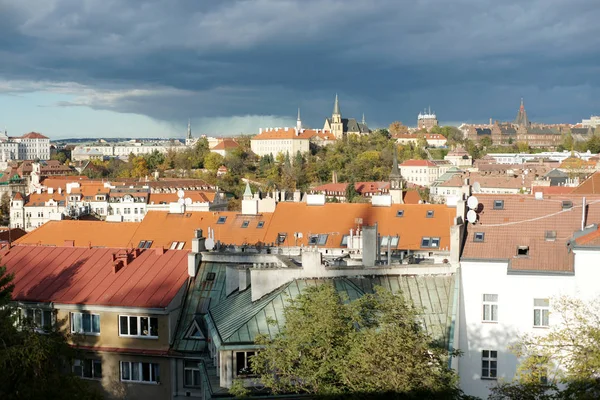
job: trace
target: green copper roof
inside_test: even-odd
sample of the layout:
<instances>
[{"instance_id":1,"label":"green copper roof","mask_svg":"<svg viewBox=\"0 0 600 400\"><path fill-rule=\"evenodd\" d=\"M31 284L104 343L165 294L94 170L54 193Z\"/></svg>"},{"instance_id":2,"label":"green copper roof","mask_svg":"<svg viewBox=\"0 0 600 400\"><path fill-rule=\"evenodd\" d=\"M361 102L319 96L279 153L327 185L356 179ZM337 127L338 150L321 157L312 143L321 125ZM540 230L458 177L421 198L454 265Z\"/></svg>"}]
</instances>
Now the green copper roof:
<instances>
[{"instance_id":1,"label":"green copper roof","mask_svg":"<svg viewBox=\"0 0 600 400\"><path fill-rule=\"evenodd\" d=\"M252 303L250 289L240 292L236 292L212 308L206 317L209 326L214 327L212 335L217 335L220 343L224 345L243 343L253 343L258 334L265 334L273 337L285 323L283 310L289 298L295 297L308 286L321 284L324 280L305 279L290 282L260 299ZM423 309L422 320L427 331L435 339L447 345L449 339L448 334L452 321L452 298L454 282L453 275L433 275L429 276L395 276L339 278L332 279L338 292L346 294L351 301L367 293L372 293L376 286L381 286L395 293L400 291L411 299L416 306ZM272 325L268 323L269 319L276 322Z\"/></svg>"}]
</instances>

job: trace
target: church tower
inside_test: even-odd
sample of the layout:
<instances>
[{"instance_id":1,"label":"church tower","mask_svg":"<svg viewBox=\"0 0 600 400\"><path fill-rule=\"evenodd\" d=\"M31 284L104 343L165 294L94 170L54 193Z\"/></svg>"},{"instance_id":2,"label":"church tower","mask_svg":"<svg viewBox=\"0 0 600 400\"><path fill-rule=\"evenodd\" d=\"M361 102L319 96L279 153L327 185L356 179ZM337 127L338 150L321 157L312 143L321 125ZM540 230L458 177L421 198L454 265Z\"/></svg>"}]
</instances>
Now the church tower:
<instances>
[{"instance_id":1,"label":"church tower","mask_svg":"<svg viewBox=\"0 0 600 400\"><path fill-rule=\"evenodd\" d=\"M190 119L188 119L188 123L187 132L186 140L190 140L192 139L191 128L191 123Z\"/></svg>"},{"instance_id":2,"label":"church tower","mask_svg":"<svg viewBox=\"0 0 600 400\"><path fill-rule=\"evenodd\" d=\"M302 126L300 114L300 108L298 108L298 113L296 127L297 132L300 133L302 129Z\"/></svg>"},{"instance_id":3,"label":"church tower","mask_svg":"<svg viewBox=\"0 0 600 400\"><path fill-rule=\"evenodd\" d=\"M524 107L523 97L522 99L521 97L521 102L519 110L516 118L514 122L515 124L526 128L529 126L529 122L526 111Z\"/></svg>"},{"instance_id":4,"label":"church tower","mask_svg":"<svg viewBox=\"0 0 600 400\"><path fill-rule=\"evenodd\" d=\"M331 120L331 130L336 139L340 139L343 138L343 125L341 113L339 105L338 95L336 94L333 112Z\"/></svg>"},{"instance_id":5,"label":"church tower","mask_svg":"<svg viewBox=\"0 0 600 400\"><path fill-rule=\"evenodd\" d=\"M392 170L390 174L390 187L389 192L392 200L392 204L403 204L403 198L404 180L399 169L397 157L397 151L395 146L394 150L393 165Z\"/></svg>"}]
</instances>

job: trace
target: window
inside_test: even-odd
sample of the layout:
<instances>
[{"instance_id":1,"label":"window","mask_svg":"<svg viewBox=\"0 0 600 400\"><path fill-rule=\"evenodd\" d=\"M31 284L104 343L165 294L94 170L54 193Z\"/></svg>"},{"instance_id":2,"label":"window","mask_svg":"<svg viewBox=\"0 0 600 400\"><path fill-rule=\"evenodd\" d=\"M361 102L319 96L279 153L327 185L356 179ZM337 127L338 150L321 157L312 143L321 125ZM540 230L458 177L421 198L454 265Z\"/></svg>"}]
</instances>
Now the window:
<instances>
[{"instance_id":1,"label":"window","mask_svg":"<svg viewBox=\"0 0 600 400\"><path fill-rule=\"evenodd\" d=\"M439 248L440 242L440 238L438 237L424 237L422 238L421 247L424 248Z\"/></svg>"},{"instance_id":2,"label":"window","mask_svg":"<svg viewBox=\"0 0 600 400\"><path fill-rule=\"evenodd\" d=\"M154 241L149 240L147 241L141 240L138 246L138 248L150 248L153 242Z\"/></svg>"},{"instance_id":3,"label":"window","mask_svg":"<svg viewBox=\"0 0 600 400\"><path fill-rule=\"evenodd\" d=\"M242 226L241 224L241 228L247 228L249 226L249 222L251 221L243 221Z\"/></svg>"},{"instance_id":4,"label":"window","mask_svg":"<svg viewBox=\"0 0 600 400\"><path fill-rule=\"evenodd\" d=\"M327 240L328 234L321 234L317 235L312 235L309 237L309 241L308 244L311 245L325 245L325 244Z\"/></svg>"},{"instance_id":5,"label":"window","mask_svg":"<svg viewBox=\"0 0 600 400\"><path fill-rule=\"evenodd\" d=\"M258 227L259 229L264 227L265 222L263 221L259 221L257 225L257 229Z\"/></svg>"},{"instance_id":6,"label":"window","mask_svg":"<svg viewBox=\"0 0 600 400\"><path fill-rule=\"evenodd\" d=\"M549 299L534 299L534 327L549 327Z\"/></svg>"},{"instance_id":7,"label":"window","mask_svg":"<svg viewBox=\"0 0 600 400\"><path fill-rule=\"evenodd\" d=\"M501 210L504 209L504 200L495 200L493 205L493 209L497 210Z\"/></svg>"},{"instance_id":8,"label":"window","mask_svg":"<svg viewBox=\"0 0 600 400\"><path fill-rule=\"evenodd\" d=\"M138 208L134 208L134 214L138 214Z\"/></svg>"},{"instance_id":9,"label":"window","mask_svg":"<svg viewBox=\"0 0 600 400\"><path fill-rule=\"evenodd\" d=\"M348 246L348 243L349 235L343 235L342 238L340 246Z\"/></svg>"},{"instance_id":10,"label":"window","mask_svg":"<svg viewBox=\"0 0 600 400\"><path fill-rule=\"evenodd\" d=\"M403 217L404 213L404 210L398 210L396 214L396 217Z\"/></svg>"},{"instance_id":11,"label":"window","mask_svg":"<svg viewBox=\"0 0 600 400\"><path fill-rule=\"evenodd\" d=\"M432 210L428 210L426 216L428 218L433 218L434 215L434 211Z\"/></svg>"},{"instance_id":12,"label":"window","mask_svg":"<svg viewBox=\"0 0 600 400\"><path fill-rule=\"evenodd\" d=\"M85 359L81 360L76 358L73 365L73 373L77 376L82 378L93 379L102 379L102 365L101 360L93 359Z\"/></svg>"},{"instance_id":13,"label":"window","mask_svg":"<svg viewBox=\"0 0 600 400\"><path fill-rule=\"evenodd\" d=\"M482 372L481 379L497 379L497 351L491 350L482 350Z\"/></svg>"},{"instance_id":14,"label":"window","mask_svg":"<svg viewBox=\"0 0 600 400\"><path fill-rule=\"evenodd\" d=\"M518 246L517 251L517 256L528 256L529 254L529 247L527 246Z\"/></svg>"},{"instance_id":15,"label":"window","mask_svg":"<svg viewBox=\"0 0 600 400\"><path fill-rule=\"evenodd\" d=\"M201 385L200 380L200 374L199 361L184 361L184 387L198 387Z\"/></svg>"},{"instance_id":16,"label":"window","mask_svg":"<svg viewBox=\"0 0 600 400\"><path fill-rule=\"evenodd\" d=\"M555 241L557 236L556 231L546 231L545 234L545 240L548 241Z\"/></svg>"},{"instance_id":17,"label":"window","mask_svg":"<svg viewBox=\"0 0 600 400\"><path fill-rule=\"evenodd\" d=\"M29 324L30 322L34 327L42 329L50 329L53 325L53 316L51 310L33 309L25 309L25 317Z\"/></svg>"},{"instance_id":18,"label":"window","mask_svg":"<svg viewBox=\"0 0 600 400\"><path fill-rule=\"evenodd\" d=\"M131 214L131 208L124 208L124 214Z\"/></svg>"},{"instance_id":19,"label":"window","mask_svg":"<svg viewBox=\"0 0 600 400\"><path fill-rule=\"evenodd\" d=\"M100 334L100 315L96 314L84 313L71 313L71 333L92 334Z\"/></svg>"},{"instance_id":20,"label":"window","mask_svg":"<svg viewBox=\"0 0 600 400\"><path fill-rule=\"evenodd\" d=\"M251 366L252 358L256 353L253 351L249 351L247 352L236 352L236 357L235 359L236 363L235 370L237 376L247 376L252 374Z\"/></svg>"},{"instance_id":21,"label":"window","mask_svg":"<svg viewBox=\"0 0 600 400\"><path fill-rule=\"evenodd\" d=\"M573 207L573 202L569 200L566 200L562 201L562 208L563 210L570 209Z\"/></svg>"},{"instance_id":22,"label":"window","mask_svg":"<svg viewBox=\"0 0 600 400\"><path fill-rule=\"evenodd\" d=\"M160 383L159 364L155 363L133 362L121 361L121 381L143 382Z\"/></svg>"},{"instance_id":23,"label":"window","mask_svg":"<svg viewBox=\"0 0 600 400\"><path fill-rule=\"evenodd\" d=\"M287 233L278 233L277 238L277 244L283 244L285 241L287 237Z\"/></svg>"},{"instance_id":24,"label":"window","mask_svg":"<svg viewBox=\"0 0 600 400\"><path fill-rule=\"evenodd\" d=\"M185 244L185 242L183 242L173 241L170 247L171 250L176 250L174 249L180 250L184 248Z\"/></svg>"},{"instance_id":25,"label":"window","mask_svg":"<svg viewBox=\"0 0 600 400\"><path fill-rule=\"evenodd\" d=\"M158 338L158 319L155 317L122 316L119 316L120 336L126 336L147 337Z\"/></svg>"},{"instance_id":26,"label":"window","mask_svg":"<svg viewBox=\"0 0 600 400\"><path fill-rule=\"evenodd\" d=\"M226 216L220 216L218 219L217 224L224 224L227 218Z\"/></svg>"},{"instance_id":27,"label":"window","mask_svg":"<svg viewBox=\"0 0 600 400\"><path fill-rule=\"evenodd\" d=\"M485 234L484 232L475 232L473 241L476 242L484 242L484 238Z\"/></svg>"},{"instance_id":28,"label":"window","mask_svg":"<svg viewBox=\"0 0 600 400\"><path fill-rule=\"evenodd\" d=\"M483 294L483 321L488 322L498 322L498 294Z\"/></svg>"},{"instance_id":29,"label":"window","mask_svg":"<svg viewBox=\"0 0 600 400\"><path fill-rule=\"evenodd\" d=\"M396 248L398 245L399 241L399 237L397 236L391 238L391 246L392 248Z\"/></svg>"}]
</instances>

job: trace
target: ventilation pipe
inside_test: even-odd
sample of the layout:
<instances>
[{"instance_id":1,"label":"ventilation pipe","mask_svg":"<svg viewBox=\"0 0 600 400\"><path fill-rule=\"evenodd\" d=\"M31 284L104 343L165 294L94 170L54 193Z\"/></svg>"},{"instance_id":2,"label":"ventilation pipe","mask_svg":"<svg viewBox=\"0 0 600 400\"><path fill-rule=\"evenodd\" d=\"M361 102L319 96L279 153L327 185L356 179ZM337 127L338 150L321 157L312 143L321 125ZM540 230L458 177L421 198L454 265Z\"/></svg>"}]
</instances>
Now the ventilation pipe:
<instances>
[{"instance_id":1,"label":"ventilation pipe","mask_svg":"<svg viewBox=\"0 0 600 400\"><path fill-rule=\"evenodd\" d=\"M587 198L583 197L582 202L582 215L581 224L581 228L582 232L585 228L586 222L586 199Z\"/></svg>"}]
</instances>

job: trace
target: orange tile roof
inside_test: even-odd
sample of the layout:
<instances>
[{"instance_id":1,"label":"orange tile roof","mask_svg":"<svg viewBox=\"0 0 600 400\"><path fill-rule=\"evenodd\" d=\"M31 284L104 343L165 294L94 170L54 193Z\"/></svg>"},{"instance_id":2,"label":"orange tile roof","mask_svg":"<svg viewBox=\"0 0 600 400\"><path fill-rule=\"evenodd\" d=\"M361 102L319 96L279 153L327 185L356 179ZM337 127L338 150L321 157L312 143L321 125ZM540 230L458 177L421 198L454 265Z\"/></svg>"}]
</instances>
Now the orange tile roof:
<instances>
[{"instance_id":1,"label":"orange tile roof","mask_svg":"<svg viewBox=\"0 0 600 400\"><path fill-rule=\"evenodd\" d=\"M253 137L252 140L261 140L284 139L309 139L316 135L318 131L309 129L303 130L297 135L295 128L288 128L287 130L284 128L279 128L281 129L265 130L259 134Z\"/></svg>"},{"instance_id":2,"label":"orange tile roof","mask_svg":"<svg viewBox=\"0 0 600 400\"><path fill-rule=\"evenodd\" d=\"M210 149L213 150L229 150L234 149L240 147L240 146L235 140L231 139L223 139L212 148Z\"/></svg>"},{"instance_id":3,"label":"orange tile roof","mask_svg":"<svg viewBox=\"0 0 600 400\"><path fill-rule=\"evenodd\" d=\"M73 188L70 192L75 194L79 193L84 197L92 197L98 194L109 194L110 190L109 188L104 187L104 184L93 183L80 184L82 185L78 188Z\"/></svg>"},{"instance_id":4,"label":"orange tile roof","mask_svg":"<svg viewBox=\"0 0 600 400\"><path fill-rule=\"evenodd\" d=\"M461 259L508 260L510 269L567 272L573 272L573 254L568 252L567 243L581 227L581 218L582 196L572 195L555 195L547 196L542 200L536 200L533 195L476 194L480 204L477 223L467 225L467 235ZM600 196L587 197L588 212L586 225L600 222ZM517 246L528 246L529 256L517 256ZM474 242L474 236L477 231L484 234L484 242ZM494 200L504 200L504 209L494 209ZM572 209L563 210L562 200L572 201L573 205ZM546 240L546 231L556 236L555 240Z\"/></svg>"},{"instance_id":5,"label":"orange tile roof","mask_svg":"<svg viewBox=\"0 0 600 400\"><path fill-rule=\"evenodd\" d=\"M19 301L44 302L150 308L166 308L176 296L188 278L188 251L170 250L163 253L153 250L140 250L136 256L129 256L127 265L123 265L116 273L113 268L113 255L125 254L124 249L27 246L16 246L0 252L0 256L9 273L14 273L14 284L13 299Z\"/></svg>"},{"instance_id":6,"label":"orange tile roof","mask_svg":"<svg viewBox=\"0 0 600 400\"><path fill-rule=\"evenodd\" d=\"M50 221L15 241L16 244L24 244L54 246L63 246L66 241L74 241L75 247L131 247L135 244L137 247L137 242L132 242L131 239L140 224L139 222L115 222L64 220L62 221Z\"/></svg>"},{"instance_id":7,"label":"orange tile roof","mask_svg":"<svg viewBox=\"0 0 600 400\"><path fill-rule=\"evenodd\" d=\"M157 211L150 211L146 215L130 241L136 244L143 241L153 240L152 248L162 246L169 249L173 241L185 242L184 249L191 249L191 242L195 229L202 229L204 236L207 236L209 227L215 231L215 241L219 240L225 244L241 245L246 244L251 245L262 243L273 214L267 213L256 216L245 216L236 212L193 212L182 214L174 214ZM221 224L217 223L220 217L225 217L225 221ZM242 229L242 224L248 220L248 226ZM262 228L258 228L258 224L261 220L264 224Z\"/></svg>"},{"instance_id":8,"label":"orange tile roof","mask_svg":"<svg viewBox=\"0 0 600 400\"><path fill-rule=\"evenodd\" d=\"M563 195L572 193L574 189L574 187L562 186L534 186L532 190L533 193L540 192L551 195L552 194L561 194Z\"/></svg>"},{"instance_id":9,"label":"orange tile roof","mask_svg":"<svg viewBox=\"0 0 600 400\"><path fill-rule=\"evenodd\" d=\"M24 207L44 206L44 203L52 199L57 202L64 202L66 199L65 192L61 193L55 192L51 194L46 192L40 193L33 193L28 196L28 199Z\"/></svg>"},{"instance_id":10,"label":"orange tile roof","mask_svg":"<svg viewBox=\"0 0 600 400\"><path fill-rule=\"evenodd\" d=\"M578 246L600 246L600 229L597 228L591 232L577 238L576 239L575 241Z\"/></svg>"},{"instance_id":11,"label":"orange tile roof","mask_svg":"<svg viewBox=\"0 0 600 400\"><path fill-rule=\"evenodd\" d=\"M72 182L76 182L89 181L89 178L85 176L53 176L53 177L40 180L42 185L48 188L52 188L56 190L59 188L66 189L66 184Z\"/></svg>"},{"instance_id":12,"label":"orange tile roof","mask_svg":"<svg viewBox=\"0 0 600 400\"><path fill-rule=\"evenodd\" d=\"M184 198L190 198L194 203L201 202L201 203L208 202L214 202L215 197L216 193L211 191L184 191ZM177 202L179 198L177 193L150 193L148 201L148 204L167 204Z\"/></svg>"},{"instance_id":13,"label":"orange tile roof","mask_svg":"<svg viewBox=\"0 0 600 400\"><path fill-rule=\"evenodd\" d=\"M36 132L31 132L21 136L21 138L34 139L49 139L48 137Z\"/></svg>"},{"instance_id":14,"label":"orange tile roof","mask_svg":"<svg viewBox=\"0 0 600 400\"><path fill-rule=\"evenodd\" d=\"M576 188L571 192L574 194L600 194L600 173L594 172L590 177L583 182Z\"/></svg>"},{"instance_id":15,"label":"orange tile roof","mask_svg":"<svg viewBox=\"0 0 600 400\"><path fill-rule=\"evenodd\" d=\"M274 214L265 237L265 243L275 243L279 233L286 233L287 237L284 246L301 245L308 246L309 235L322 234L329 234L325 247L332 248L339 248L343 235L349 234L350 229L357 229L356 218L362 218L362 225L369 225L378 224L378 232L382 235L400 236L398 248L414 250L421 250L421 237L440 237L440 249L450 249L450 228L453 224L453 220L456 214L456 209L444 205L426 204L397 204L390 207L374 207L370 204L352 203L327 203L321 206L310 206L304 203L279 203ZM427 210L434 210L434 218L426 218ZM301 232L304 237L295 241L294 232ZM404 210L404 217L396 217L398 210Z\"/></svg>"},{"instance_id":16,"label":"orange tile roof","mask_svg":"<svg viewBox=\"0 0 600 400\"><path fill-rule=\"evenodd\" d=\"M23 196L20 192L16 192L16 193L13 198L15 200L24 200Z\"/></svg>"}]
</instances>

